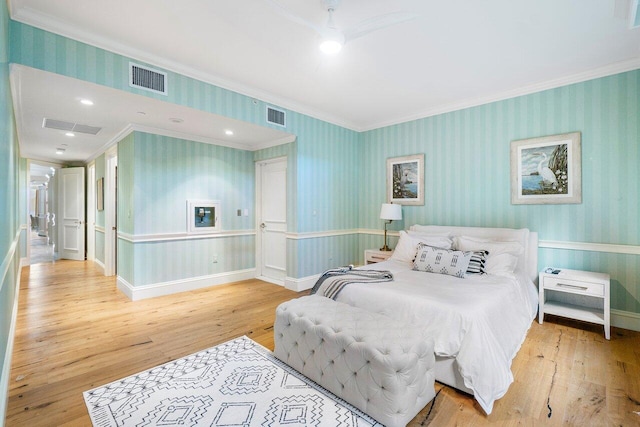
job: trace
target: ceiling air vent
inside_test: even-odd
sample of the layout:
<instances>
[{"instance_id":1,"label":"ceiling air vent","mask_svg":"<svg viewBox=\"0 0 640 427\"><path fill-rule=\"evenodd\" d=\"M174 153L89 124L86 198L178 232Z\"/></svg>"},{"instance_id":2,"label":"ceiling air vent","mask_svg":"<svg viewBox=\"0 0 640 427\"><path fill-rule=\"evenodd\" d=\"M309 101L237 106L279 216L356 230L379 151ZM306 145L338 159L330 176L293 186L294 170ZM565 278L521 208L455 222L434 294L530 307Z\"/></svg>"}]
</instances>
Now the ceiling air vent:
<instances>
[{"instance_id":1,"label":"ceiling air vent","mask_svg":"<svg viewBox=\"0 0 640 427\"><path fill-rule=\"evenodd\" d=\"M167 95L167 74L163 72L144 66L130 62L129 65L129 86L132 87L146 90L165 95Z\"/></svg>"},{"instance_id":2,"label":"ceiling air vent","mask_svg":"<svg viewBox=\"0 0 640 427\"><path fill-rule=\"evenodd\" d=\"M79 133L83 133L88 134L95 135L103 128L81 124L46 118L44 118L42 126L43 128L47 128L68 131Z\"/></svg>"},{"instance_id":3,"label":"ceiling air vent","mask_svg":"<svg viewBox=\"0 0 640 427\"><path fill-rule=\"evenodd\" d=\"M267 105L267 122L276 125L286 127L286 113L283 111Z\"/></svg>"}]
</instances>

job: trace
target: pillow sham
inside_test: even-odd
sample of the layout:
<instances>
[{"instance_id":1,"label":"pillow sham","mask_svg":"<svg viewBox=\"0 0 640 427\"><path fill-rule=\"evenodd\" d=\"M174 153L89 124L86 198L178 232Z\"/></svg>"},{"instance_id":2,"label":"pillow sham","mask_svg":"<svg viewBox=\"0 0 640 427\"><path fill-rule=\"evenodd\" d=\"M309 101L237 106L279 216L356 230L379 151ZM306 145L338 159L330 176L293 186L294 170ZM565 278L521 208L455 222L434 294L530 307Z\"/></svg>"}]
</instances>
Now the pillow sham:
<instances>
[{"instance_id":1,"label":"pillow sham","mask_svg":"<svg viewBox=\"0 0 640 427\"><path fill-rule=\"evenodd\" d=\"M464 251L479 251L484 250L489 252L485 264L485 271L487 274L500 275L508 275L514 272L518 263L518 256L524 252L524 249L520 243L515 241L498 241L474 238L465 236L456 236L456 249Z\"/></svg>"},{"instance_id":2,"label":"pillow sham","mask_svg":"<svg viewBox=\"0 0 640 427\"><path fill-rule=\"evenodd\" d=\"M403 230L399 232L400 237L395 249L390 259L406 262L412 262L415 260L419 242L436 247L440 247L450 249L452 245L452 240L445 236L429 236L425 235L415 236Z\"/></svg>"},{"instance_id":3,"label":"pillow sham","mask_svg":"<svg viewBox=\"0 0 640 427\"><path fill-rule=\"evenodd\" d=\"M442 274L450 275L455 277L464 278L473 252L467 252L444 249L422 244L419 244L416 258L414 264L413 270Z\"/></svg>"}]
</instances>

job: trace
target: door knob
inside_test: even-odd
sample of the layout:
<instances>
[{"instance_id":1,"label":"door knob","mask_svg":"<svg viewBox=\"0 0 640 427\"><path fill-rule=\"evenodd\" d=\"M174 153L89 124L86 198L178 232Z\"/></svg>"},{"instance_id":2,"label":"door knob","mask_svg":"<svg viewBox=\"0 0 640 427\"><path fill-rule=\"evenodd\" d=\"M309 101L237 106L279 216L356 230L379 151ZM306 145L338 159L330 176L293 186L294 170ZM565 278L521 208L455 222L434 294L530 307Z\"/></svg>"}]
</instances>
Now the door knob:
<instances>
[{"instance_id":1,"label":"door knob","mask_svg":"<svg viewBox=\"0 0 640 427\"><path fill-rule=\"evenodd\" d=\"M267 228L266 227L266 225L264 222L260 224L260 228L263 229Z\"/></svg>"}]
</instances>

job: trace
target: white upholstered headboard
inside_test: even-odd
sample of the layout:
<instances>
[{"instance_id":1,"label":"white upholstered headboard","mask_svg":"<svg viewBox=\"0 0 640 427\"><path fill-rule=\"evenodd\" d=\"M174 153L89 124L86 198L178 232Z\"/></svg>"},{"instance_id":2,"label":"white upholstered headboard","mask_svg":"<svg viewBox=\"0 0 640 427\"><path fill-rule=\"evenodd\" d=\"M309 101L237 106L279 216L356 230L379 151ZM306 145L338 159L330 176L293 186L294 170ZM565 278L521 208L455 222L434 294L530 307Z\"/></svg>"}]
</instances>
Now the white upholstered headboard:
<instances>
[{"instance_id":1,"label":"white upholstered headboard","mask_svg":"<svg viewBox=\"0 0 640 427\"><path fill-rule=\"evenodd\" d=\"M414 225L409 228L413 231L429 232L441 234L447 233L451 236L465 236L502 241L517 241L521 243L524 248L523 254L519 257L518 268L524 270L534 283L537 283L538 271L538 234L527 229L492 228L478 227L467 227L424 225Z\"/></svg>"}]
</instances>

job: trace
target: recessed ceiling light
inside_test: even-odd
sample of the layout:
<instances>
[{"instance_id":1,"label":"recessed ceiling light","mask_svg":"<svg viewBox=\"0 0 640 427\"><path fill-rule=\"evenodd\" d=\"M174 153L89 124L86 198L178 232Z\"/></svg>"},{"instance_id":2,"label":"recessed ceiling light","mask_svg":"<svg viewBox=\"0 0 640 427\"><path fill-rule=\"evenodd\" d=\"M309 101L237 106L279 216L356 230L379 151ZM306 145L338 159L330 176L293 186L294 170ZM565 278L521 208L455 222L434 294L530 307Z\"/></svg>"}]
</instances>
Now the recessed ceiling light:
<instances>
[{"instance_id":1,"label":"recessed ceiling light","mask_svg":"<svg viewBox=\"0 0 640 427\"><path fill-rule=\"evenodd\" d=\"M76 135L72 132L66 132L65 135L69 137L73 137Z\"/></svg>"},{"instance_id":2,"label":"recessed ceiling light","mask_svg":"<svg viewBox=\"0 0 640 427\"><path fill-rule=\"evenodd\" d=\"M169 120L174 123L182 123L184 120L180 118L170 118Z\"/></svg>"},{"instance_id":3,"label":"recessed ceiling light","mask_svg":"<svg viewBox=\"0 0 640 427\"><path fill-rule=\"evenodd\" d=\"M234 134L235 133L231 130L225 130L225 134L230 136Z\"/></svg>"},{"instance_id":4,"label":"recessed ceiling light","mask_svg":"<svg viewBox=\"0 0 640 427\"><path fill-rule=\"evenodd\" d=\"M56 150L56 154L61 155L65 152L65 149L61 148L57 148Z\"/></svg>"},{"instance_id":5,"label":"recessed ceiling light","mask_svg":"<svg viewBox=\"0 0 640 427\"><path fill-rule=\"evenodd\" d=\"M94 105L93 101L92 101L88 99L81 99L80 102L84 105L85 105L89 106Z\"/></svg>"}]
</instances>

